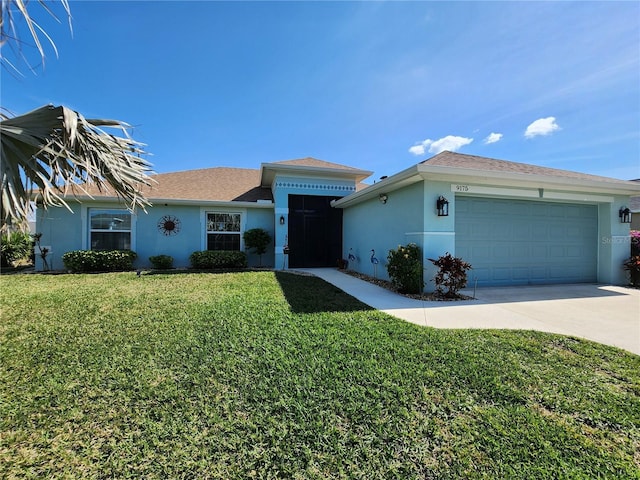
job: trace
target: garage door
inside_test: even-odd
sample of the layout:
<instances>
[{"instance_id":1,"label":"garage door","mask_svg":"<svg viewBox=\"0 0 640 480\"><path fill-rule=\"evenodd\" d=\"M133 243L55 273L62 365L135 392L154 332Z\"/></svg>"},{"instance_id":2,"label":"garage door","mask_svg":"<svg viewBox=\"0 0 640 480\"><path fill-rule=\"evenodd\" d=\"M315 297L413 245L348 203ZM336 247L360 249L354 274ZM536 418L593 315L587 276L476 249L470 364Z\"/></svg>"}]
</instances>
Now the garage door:
<instances>
[{"instance_id":1,"label":"garage door","mask_svg":"<svg viewBox=\"0 0 640 480\"><path fill-rule=\"evenodd\" d=\"M457 196L455 208L456 255L471 263L473 267L469 274L470 286L477 278L477 285L485 286L595 282L597 277L597 207L593 205L568 204L517 200L507 200Z\"/></svg>"}]
</instances>

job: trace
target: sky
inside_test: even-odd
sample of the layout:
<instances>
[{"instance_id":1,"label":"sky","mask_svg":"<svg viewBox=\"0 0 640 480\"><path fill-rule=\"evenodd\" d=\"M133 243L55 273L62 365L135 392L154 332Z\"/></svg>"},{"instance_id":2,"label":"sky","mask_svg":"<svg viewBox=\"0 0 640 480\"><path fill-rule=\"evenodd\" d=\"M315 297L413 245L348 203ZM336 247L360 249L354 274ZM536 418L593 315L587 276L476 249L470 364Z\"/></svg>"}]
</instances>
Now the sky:
<instances>
[{"instance_id":1,"label":"sky","mask_svg":"<svg viewBox=\"0 0 640 480\"><path fill-rule=\"evenodd\" d=\"M90 118L114 118L131 124L133 138L146 144L157 173L221 166L259 169L261 163L309 156L374 172L368 182L400 171L446 150L624 179L640 179L640 2L341 2L71 1L72 33L59 4L53 8L64 21L57 23L34 1L29 11L56 43L58 54L46 45L46 62L33 73L22 63L21 76L1 70L1 106L17 115L47 104L65 105ZM41 60L27 45L23 50L33 65Z\"/></svg>"}]
</instances>

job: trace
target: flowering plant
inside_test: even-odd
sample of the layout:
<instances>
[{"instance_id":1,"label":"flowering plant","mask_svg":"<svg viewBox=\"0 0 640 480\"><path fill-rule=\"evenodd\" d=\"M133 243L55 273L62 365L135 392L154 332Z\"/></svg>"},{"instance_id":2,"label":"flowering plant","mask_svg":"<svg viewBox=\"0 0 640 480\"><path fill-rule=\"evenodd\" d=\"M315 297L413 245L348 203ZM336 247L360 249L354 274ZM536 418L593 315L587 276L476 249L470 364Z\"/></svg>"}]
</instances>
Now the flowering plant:
<instances>
[{"instance_id":1,"label":"flowering plant","mask_svg":"<svg viewBox=\"0 0 640 480\"><path fill-rule=\"evenodd\" d=\"M623 263L623 268L630 272L630 281L631 285L636 286L640 286L640 255L633 255L628 260Z\"/></svg>"},{"instance_id":2,"label":"flowering plant","mask_svg":"<svg viewBox=\"0 0 640 480\"><path fill-rule=\"evenodd\" d=\"M406 246L399 245L397 249L389 251L387 258L388 262L386 267L392 283L401 293L420 293L424 284L422 278L422 264L420 248L415 243L410 243Z\"/></svg>"},{"instance_id":3,"label":"flowering plant","mask_svg":"<svg viewBox=\"0 0 640 480\"><path fill-rule=\"evenodd\" d=\"M630 257L627 261L624 262L624 266L625 270L632 271L636 271L640 272L640 255Z\"/></svg>"}]
</instances>

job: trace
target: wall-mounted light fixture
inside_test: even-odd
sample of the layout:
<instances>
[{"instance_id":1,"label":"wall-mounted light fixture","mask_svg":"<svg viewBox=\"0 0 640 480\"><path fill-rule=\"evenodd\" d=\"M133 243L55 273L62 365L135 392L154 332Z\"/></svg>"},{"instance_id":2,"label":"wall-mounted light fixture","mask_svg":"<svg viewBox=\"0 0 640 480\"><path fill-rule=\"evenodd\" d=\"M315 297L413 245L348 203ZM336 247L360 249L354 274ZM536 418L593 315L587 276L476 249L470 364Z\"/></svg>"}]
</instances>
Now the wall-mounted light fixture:
<instances>
[{"instance_id":1,"label":"wall-mounted light fixture","mask_svg":"<svg viewBox=\"0 0 640 480\"><path fill-rule=\"evenodd\" d=\"M448 216L449 214L448 210L449 208L449 202L444 196L440 195L436 202L437 215L440 216Z\"/></svg>"},{"instance_id":2,"label":"wall-mounted light fixture","mask_svg":"<svg viewBox=\"0 0 640 480\"><path fill-rule=\"evenodd\" d=\"M279 221L280 225L284 225L285 223L285 219L283 215L281 215L279 219Z\"/></svg>"},{"instance_id":3,"label":"wall-mounted light fixture","mask_svg":"<svg viewBox=\"0 0 640 480\"><path fill-rule=\"evenodd\" d=\"M632 214L629 208L627 207L621 207L619 210L619 214L620 222L623 223L631 223L631 220Z\"/></svg>"},{"instance_id":4,"label":"wall-mounted light fixture","mask_svg":"<svg viewBox=\"0 0 640 480\"><path fill-rule=\"evenodd\" d=\"M379 200L382 204L386 204L388 199L388 195L386 194L380 194L379 196Z\"/></svg>"}]
</instances>

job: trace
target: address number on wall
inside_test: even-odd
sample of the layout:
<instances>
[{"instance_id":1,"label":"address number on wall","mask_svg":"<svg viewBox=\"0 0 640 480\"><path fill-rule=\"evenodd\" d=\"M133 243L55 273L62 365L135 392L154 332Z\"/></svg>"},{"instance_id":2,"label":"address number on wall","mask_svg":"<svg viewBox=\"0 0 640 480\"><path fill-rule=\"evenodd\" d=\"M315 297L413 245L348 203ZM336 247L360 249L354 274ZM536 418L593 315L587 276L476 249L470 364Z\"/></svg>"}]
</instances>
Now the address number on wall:
<instances>
[{"instance_id":1,"label":"address number on wall","mask_svg":"<svg viewBox=\"0 0 640 480\"><path fill-rule=\"evenodd\" d=\"M469 185L461 185L455 184L457 185L452 185L453 188L451 189L455 192L469 192L471 189Z\"/></svg>"}]
</instances>

